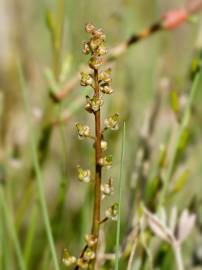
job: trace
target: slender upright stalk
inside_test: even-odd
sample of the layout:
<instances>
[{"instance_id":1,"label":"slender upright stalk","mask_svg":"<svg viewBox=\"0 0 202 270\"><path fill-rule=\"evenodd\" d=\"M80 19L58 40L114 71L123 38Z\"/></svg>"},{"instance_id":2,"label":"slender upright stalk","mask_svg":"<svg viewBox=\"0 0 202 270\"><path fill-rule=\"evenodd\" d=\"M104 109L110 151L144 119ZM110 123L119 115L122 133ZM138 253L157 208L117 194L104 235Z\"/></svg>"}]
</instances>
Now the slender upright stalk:
<instances>
[{"instance_id":1,"label":"slender upright stalk","mask_svg":"<svg viewBox=\"0 0 202 270\"><path fill-rule=\"evenodd\" d=\"M176 242L178 243L176 243L173 245L173 249L175 254L177 269L178 270L184 270L183 260L181 251L181 247L180 243Z\"/></svg>"},{"instance_id":2,"label":"slender upright stalk","mask_svg":"<svg viewBox=\"0 0 202 270\"><path fill-rule=\"evenodd\" d=\"M100 215L101 195L101 174L102 168L100 164L99 165L99 161L102 155L101 144L101 127L100 112L100 108L99 110L95 112L95 138L96 136L95 143L95 178L94 207L93 215L92 230L92 234L96 236L97 238L99 235L99 229ZM99 99L100 93L98 77L98 70L94 69L94 79L95 83L94 94L95 95L97 99ZM95 245L95 249L97 249L97 245Z\"/></svg>"},{"instance_id":3,"label":"slender upright stalk","mask_svg":"<svg viewBox=\"0 0 202 270\"><path fill-rule=\"evenodd\" d=\"M107 49L105 45L105 41L106 37L102 29L96 28L93 24L88 23L85 28L86 32L90 34L91 36L89 41L85 41L83 50L84 54L91 56L88 63L91 73L81 72L81 78L80 82L81 86L87 86L92 88L94 93L92 97L86 95L86 101L85 110L95 117L95 130L94 135L91 134L90 127L81 123L76 123L76 127L78 132L78 137L81 139L88 138L94 140L95 154L95 175L94 180L91 176L91 172L89 169L83 170L78 164L78 179L83 182L86 183L93 181L94 187L94 203L92 221L91 233L86 235L85 238L86 244L78 258L70 255L67 250L64 250L63 259L63 263L67 266L77 263L76 264L75 270L86 268L93 270L96 269L96 261L99 238L99 231L100 225L110 219L117 220L117 203L114 204L106 210L104 218L100 222L101 200L106 196L111 194L113 190L111 177L109 178L107 183L102 183L102 167L110 168L112 164L112 155L103 156L104 151L106 151L108 143L104 139L104 133L107 129L116 130L118 129L118 122L119 116L118 112L104 120L104 124L105 128L101 129L101 111L100 109L103 104L102 94L112 94L113 90L111 86L111 69L104 70L102 66L104 64L103 57L107 53Z\"/></svg>"}]
</instances>

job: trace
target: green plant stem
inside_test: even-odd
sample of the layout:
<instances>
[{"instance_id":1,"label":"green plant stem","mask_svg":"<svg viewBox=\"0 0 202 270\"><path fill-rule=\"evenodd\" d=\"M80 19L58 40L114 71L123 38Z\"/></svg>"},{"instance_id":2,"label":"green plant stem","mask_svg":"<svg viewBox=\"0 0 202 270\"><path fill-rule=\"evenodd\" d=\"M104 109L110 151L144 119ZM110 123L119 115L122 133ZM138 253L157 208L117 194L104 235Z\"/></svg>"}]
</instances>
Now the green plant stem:
<instances>
[{"instance_id":1,"label":"green plant stem","mask_svg":"<svg viewBox=\"0 0 202 270\"><path fill-rule=\"evenodd\" d=\"M26 238L24 250L24 255L25 261L27 268L29 268L29 264L31 256L31 254L33 246L33 242L36 229L37 224L38 210L39 212L38 206L35 202L33 206L33 211L31 213L30 221L29 225L29 229Z\"/></svg>"},{"instance_id":2,"label":"green plant stem","mask_svg":"<svg viewBox=\"0 0 202 270\"><path fill-rule=\"evenodd\" d=\"M4 191L1 185L0 186L0 204L2 208L5 219L5 222L7 226L11 236L14 246L15 251L16 253L19 266L19 269L22 270L26 270L25 262L24 262L22 253L20 245L18 238L13 220L12 215L10 211L9 207L6 202L6 199L4 195Z\"/></svg>"},{"instance_id":3,"label":"green plant stem","mask_svg":"<svg viewBox=\"0 0 202 270\"><path fill-rule=\"evenodd\" d=\"M101 197L101 176L102 168L99 163L102 154L101 145L101 125L100 112L100 108L95 114L95 138L96 136L95 143L95 179L94 200L93 220L92 225L92 234L98 238L99 238L99 229L100 217ZM94 94L98 99L100 94L100 93L98 77L98 71L94 69L94 77L95 83ZM97 243L94 248L95 254L97 250ZM93 264L93 268L94 270L94 266Z\"/></svg>"},{"instance_id":4,"label":"green plant stem","mask_svg":"<svg viewBox=\"0 0 202 270\"><path fill-rule=\"evenodd\" d=\"M199 87L199 83L202 76L202 69L200 69L200 70L196 75L193 82L188 100L186 106L181 123L180 125L178 134L172 157L169 166L168 171L165 177L163 187L160 196L159 202L159 206L161 206L164 204L168 190L169 182L173 174L175 166L176 159L177 157L180 144L183 133L187 127L189 123L191 111L192 103L193 105L194 98Z\"/></svg>"},{"instance_id":5,"label":"green plant stem","mask_svg":"<svg viewBox=\"0 0 202 270\"><path fill-rule=\"evenodd\" d=\"M44 223L50 249L52 256L53 261L55 270L60 270L56 252L51 229L48 213L47 207L44 194L43 179L42 173L40 167L37 152L37 147L35 139L34 130L32 126L30 114L30 107L27 94L27 87L26 87L23 75L20 64L18 64L18 66L20 81L23 95L25 107L27 115L27 121L29 125L30 136L31 142L31 149L32 153L33 165L35 172L37 184L39 200L42 216Z\"/></svg>"},{"instance_id":6,"label":"green plant stem","mask_svg":"<svg viewBox=\"0 0 202 270\"><path fill-rule=\"evenodd\" d=\"M119 268L119 262L120 244L120 234L121 216L121 211L122 193L123 183L124 165L125 145L125 124L124 122L122 137L121 154L121 163L120 167L119 184L119 189L118 204L119 202L118 217L117 227L116 236L116 248L115 265L115 270L118 270Z\"/></svg>"}]
</instances>

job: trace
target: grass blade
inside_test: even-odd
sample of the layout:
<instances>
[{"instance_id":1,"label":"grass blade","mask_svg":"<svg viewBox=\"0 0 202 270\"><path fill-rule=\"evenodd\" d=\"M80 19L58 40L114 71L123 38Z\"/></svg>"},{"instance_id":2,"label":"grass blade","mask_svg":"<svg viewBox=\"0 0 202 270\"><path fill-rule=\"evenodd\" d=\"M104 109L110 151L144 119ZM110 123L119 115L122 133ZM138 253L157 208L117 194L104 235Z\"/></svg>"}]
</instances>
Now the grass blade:
<instances>
[{"instance_id":1,"label":"grass blade","mask_svg":"<svg viewBox=\"0 0 202 270\"><path fill-rule=\"evenodd\" d=\"M118 202L119 206L118 215L117 227L116 236L116 248L115 265L115 270L118 270L119 268L119 255L120 251L119 249L120 237L120 233L121 215L121 210L122 194L123 184L124 166L125 146L125 124L124 122L122 136L121 154L120 174L119 177L119 189Z\"/></svg>"},{"instance_id":2,"label":"grass blade","mask_svg":"<svg viewBox=\"0 0 202 270\"><path fill-rule=\"evenodd\" d=\"M19 241L16 231L14 223L12 219L12 215L10 211L9 206L7 205L2 186L0 184L0 204L2 208L5 219L5 222L7 226L11 236L16 254L20 270L26 270L26 268L23 257Z\"/></svg>"},{"instance_id":3,"label":"grass blade","mask_svg":"<svg viewBox=\"0 0 202 270\"><path fill-rule=\"evenodd\" d=\"M37 150L37 146L34 134L34 130L32 126L30 114L30 107L27 94L27 86L26 86L22 70L20 63L18 63L18 69L21 87L22 93L23 95L25 108L27 116L27 120L29 127L30 136L31 142L31 149L34 168L36 174L36 178L38 191L40 207L41 207L42 216L44 223L47 236L50 249L54 265L55 270L60 270L56 252L52 233L51 228L47 207L44 194L43 181L43 176L40 167L38 159Z\"/></svg>"}]
</instances>

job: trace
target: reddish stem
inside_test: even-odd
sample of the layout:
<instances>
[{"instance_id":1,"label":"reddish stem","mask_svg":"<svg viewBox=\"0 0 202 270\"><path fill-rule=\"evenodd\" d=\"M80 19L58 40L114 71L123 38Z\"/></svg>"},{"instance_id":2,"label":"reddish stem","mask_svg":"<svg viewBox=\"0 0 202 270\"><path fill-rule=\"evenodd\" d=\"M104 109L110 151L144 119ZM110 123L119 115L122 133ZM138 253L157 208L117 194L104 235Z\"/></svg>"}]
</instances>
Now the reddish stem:
<instances>
[{"instance_id":1,"label":"reddish stem","mask_svg":"<svg viewBox=\"0 0 202 270\"><path fill-rule=\"evenodd\" d=\"M99 161L102 155L101 144L101 127L100 110L99 110L95 112L95 179L94 200L93 220L92 225L92 234L98 238L99 238L99 228L100 218L101 198L101 173L102 169L99 163ZM98 99L100 95L99 83L98 78L98 70L94 69L94 77L95 83L94 94ZM95 254L97 251L97 243L94 247ZM95 260L93 264L93 270L94 268Z\"/></svg>"}]
</instances>

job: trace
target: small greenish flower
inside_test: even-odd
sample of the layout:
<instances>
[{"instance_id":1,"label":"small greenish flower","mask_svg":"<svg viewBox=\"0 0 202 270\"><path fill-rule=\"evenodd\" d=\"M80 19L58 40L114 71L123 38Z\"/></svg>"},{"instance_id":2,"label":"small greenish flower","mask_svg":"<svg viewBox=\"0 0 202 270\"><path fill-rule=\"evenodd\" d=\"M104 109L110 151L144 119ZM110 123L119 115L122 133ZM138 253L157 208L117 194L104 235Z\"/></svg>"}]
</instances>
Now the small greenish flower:
<instances>
[{"instance_id":1,"label":"small greenish flower","mask_svg":"<svg viewBox=\"0 0 202 270\"><path fill-rule=\"evenodd\" d=\"M118 203L114 203L112 206L107 209L105 213L107 218L111 219L115 221L117 220L118 216L118 207L119 209Z\"/></svg>"},{"instance_id":2,"label":"small greenish flower","mask_svg":"<svg viewBox=\"0 0 202 270\"><path fill-rule=\"evenodd\" d=\"M98 48L96 50L96 54L99 56L103 56L107 54L107 48L104 43L103 41Z\"/></svg>"},{"instance_id":3,"label":"small greenish flower","mask_svg":"<svg viewBox=\"0 0 202 270\"><path fill-rule=\"evenodd\" d=\"M85 27L85 29L87 33L91 33L95 30L95 26L91 23L87 23Z\"/></svg>"},{"instance_id":4,"label":"small greenish flower","mask_svg":"<svg viewBox=\"0 0 202 270\"><path fill-rule=\"evenodd\" d=\"M107 118L104 123L107 129L108 128L112 130L117 130L119 127L118 123L119 119L119 115L120 114L116 113L115 114Z\"/></svg>"},{"instance_id":5,"label":"small greenish flower","mask_svg":"<svg viewBox=\"0 0 202 270\"><path fill-rule=\"evenodd\" d=\"M85 261L84 258L79 258L77 261L77 266L78 266L82 269L87 269L89 266L89 262Z\"/></svg>"},{"instance_id":6,"label":"small greenish flower","mask_svg":"<svg viewBox=\"0 0 202 270\"><path fill-rule=\"evenodd\" d=\"M103 60L99 57L92 56L89 61L89 67L96 70L103 64Z\"/></svg>"},{"instance_id":7,"label":"small greenish flower","mask_svg":"<svg viewBox=\"0 0 202 270\"><path fill-rule=\"evenodd\" d=\"M101 142L101 147L102 151L106 151L108 147L108 145L107 141L106 141L102 139Z\"/></svg>"},{"instance_id":8,"label":"small greenish flower","mask_svg":"<svg viewBox=\"0 0 202 270\"><path fill-rule=\"evenodd\" d=\"M111 76L111 69L110 68L104 71L100 72L99 77L99 81L102 81L106 83L110 83L112 81Z\"/></svg>"},{"instance_id":9,"label":"small greenish flower","mask_svg":"<svg viewBox=\"0 0 202 270\"><path fill-rule=\"evenodd\" d=\"M62 261L64 265L68 267L69 266L70 266L76 263L76 257L70 255L67 249L64 249L63 254L63 256Z\"/></svg>"},{"instance_id":10,"label":"small greenish flower","mask_svg":"<svg viewBox=\"0 0 202 270\"><path fill-rule=\"evenodd\" d=\"M111 169L112 163L112 155L108 155L110 156L106 156L102 158L100 158L99 163L100 165L109 169L110 167Z\"/></svg>"},{"instance_id":11,"label":"small greenish flower","mask_svg":"<svg viewBox=\"0 0 202 270\"><path fill-rule=\"evenodd\" d=\"M96 236L92 234L89 234L85 235L85 240L87 244L89 247L93 247L97 242L98 240Z\"/></svg>"},{"instance_id":12,"label":"small greenish flower","mask_svg":"<svg viewBox=\"0 0 202 270\"><path fill-rule=\"evenodd\" d=\"M75 124L78 132L79 139L81 139L91 137L90 132L90 130L89 126L84 125L80 123L77 123Z\"/></svg>"},{"instance_id":13,"label":"small greenish flower","mask_svg":"<svg viewBox=\"0 0 202 270\"><path fill-rule=\"evenodd\" d=\"M94 259L95 257L95 253L89 246L84 253L83 258L85 261L90 261Z\"/></svg>"},{"instance_id":14,"label":"small greenish flower","mask_svg":"<svg viewBox=\"0 0 202 270\"><path fill-rule=\"evenodd\" d=\"M101 95L99 98L95 96L94 95L91 99L89 96L86 96L87 103L85 107L85 109L89 112L95 112L99 110L100 110L100 108L103 104L103 100Z\"/></svg>"},{"instance_id":15,"label":"small greenish flower","mask_svg":"<svg viewBox=\"0 0 202 270\"><path fill-rule=\"evenodd\" d=\"M89 46L92 52L96 52L94 51L98 52L96 51L100 48L98 47L102 47L104 46L103 41L102 39L96 37L92 37L89 42Z\"/></svg>"},{"instance_id":16,"label":"small greenish flower","mask_svg":"<svg viewBox=\"0 0 202 270\"><path fill-rule=\"evenodd\" d=\"M88 183L91 181L91 171L89 170L83 170L78 164L77 168L78 172L78 179L83 182Z\"/></svg>"},{"instance_id":17,"label":"small greenish flower","mask_svg":"<svg viewBox=\"0 0 202 270\"><path fill-rule=\"evenodd\" d=\"M93 78L92 78L91 74L85 73L86 72L81 72L81 76L80 85L83 86L92 86L94 82Z\"/></svg>"},{"instance_id":18,"label":"small greenish flower","mask_svg":"<svg viewBox=\"0 0 202 270\"><path fill-rule=\"evenodd\" d=\"M101 185L102 199L106 198L104 197L107 196L108 196L112 194L114 190L113 186L112 185L113 179L110 177L108 181L109 182Z\"/></svg>"},{"instance_id":19,"label":"small greenish flower","mask_svg":"<svg viewBox=\"0 0 202 270\"><path fill-rule=\"evenodd\" d=\"M105 84L100 85L100 90L105 94L111 94L115 91L114 90L108 83L103 83Z\"/></svg>"},{"instance_id":20,"label":"small greenish flower","mask_svg":"<svg viewBox=\"0 0 202 270\"><path fill-rule=\"evenodd\" d=\"M100 39L104 41L106 38L106 36L102 28L98 28L97 30L96 28L92 31L92 35L95 36L95 37Z\"/></svg>"}]
</instances>

